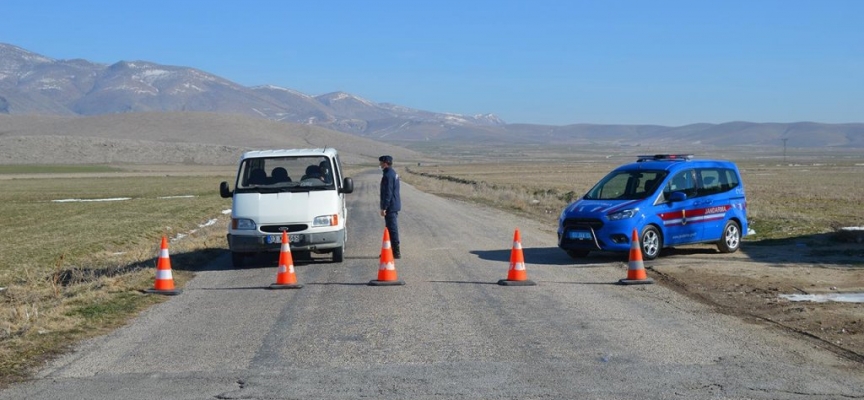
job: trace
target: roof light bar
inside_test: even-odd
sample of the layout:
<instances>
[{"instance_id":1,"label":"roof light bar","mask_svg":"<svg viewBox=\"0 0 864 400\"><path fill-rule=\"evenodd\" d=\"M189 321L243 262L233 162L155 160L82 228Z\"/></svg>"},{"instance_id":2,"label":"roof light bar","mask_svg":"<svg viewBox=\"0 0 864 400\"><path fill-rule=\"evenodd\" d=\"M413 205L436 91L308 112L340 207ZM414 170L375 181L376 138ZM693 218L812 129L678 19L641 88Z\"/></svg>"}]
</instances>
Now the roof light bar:
<instances>
[{"instance_id":1,"label":"roof light bar","mask_svg":"<svg viewBox=\"0 0 864 400\"><path fill-rule=\"evenodd\" d=\"M657 154L653 155L638 155L637 162L652 161L686 161L690 160L694 158L694 154Z\"/></svg>"}]
</instances>

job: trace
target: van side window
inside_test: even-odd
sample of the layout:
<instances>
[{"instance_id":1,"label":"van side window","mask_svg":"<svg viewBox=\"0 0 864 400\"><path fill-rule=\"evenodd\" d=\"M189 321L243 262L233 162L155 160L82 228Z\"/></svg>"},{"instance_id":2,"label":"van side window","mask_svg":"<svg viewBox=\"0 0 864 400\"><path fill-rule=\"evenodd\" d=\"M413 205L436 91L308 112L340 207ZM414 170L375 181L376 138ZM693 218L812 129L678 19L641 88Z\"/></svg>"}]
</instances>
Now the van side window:
<instances>
[{"instance_id":1,"label":"van side window","mask_svg":"<svg viewBox=\"0 0 864 400\"><path fill-rule=\"evenodd\" d=\"M701 180L701 184L698 190L698 196L705 196L717 194L729 191L733 189L739 185L737 176L732 169L718 168L705 168L698 171Z\"/></svg>"},{"instance_id":2,"label":"van side window","mask_svg":"<svg viewBox=\"0 0 864 400\"><path fill-rule=\"evenodd\" d=\"M721 185L720 180L721 170L711 168L713 169L700 169L698 172L701 182L698 192L698 196L706 196L722 192L721 191Z\"/></svg>"},{"instance_id":3,"label":"van side window","mask_svg":"<svg viewBox=\"0 0 864 400\"><path fill-rule=\"evenodd\" d=\"M341 188L342 184L342 167L341 162L338 155L334 158L334 167L333 169L334 179L338 186Z\"/></svg>"},{"instance_id":4,"label":"van side window","mask_svg":"<svg viewBox=\"0 0 864 400\"><path fill-rule=\"evenodd\" d=\"M737 174L733 170L729 169L723 169L721 175L721 192L729 191L739 186L740 185Z\"/></svg>"},{"instance_id":5,"label":"van side window","mask_svg":"<svg viewBox=\"0 0 864 400\"><path fill-rule=\"evenodd\" d=\"M694 197L696 194L696 190L695 179L693 178L694 170L684 170L675 174L666 186L663 193L665 199L668 199L673 192L682 192L688 196L686 197Z\"/></svg>"}]
</instances>

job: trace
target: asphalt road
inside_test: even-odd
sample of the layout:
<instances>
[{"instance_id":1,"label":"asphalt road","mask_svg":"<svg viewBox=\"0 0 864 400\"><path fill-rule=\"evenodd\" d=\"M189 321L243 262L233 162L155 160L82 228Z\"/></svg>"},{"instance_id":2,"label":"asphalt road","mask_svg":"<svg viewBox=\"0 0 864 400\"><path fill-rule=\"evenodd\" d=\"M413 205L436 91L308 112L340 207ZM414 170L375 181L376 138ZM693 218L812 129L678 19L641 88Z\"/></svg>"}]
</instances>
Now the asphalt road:
<instances>
[{"instance_id":1,"label":"asphalt road","mask_svg":"<svg viewBox=\"0 0 864 400\"><path fill-rule=\"evenodd\" d=\"M276 262L265 258L251 268L231 269L228 254L201 270L180 295L150 309L123 329L87 342L40 372L36 380L0 392L0 399L307 399L311 398L508 399L563 398L596 399L819 399L864 398L864 375L860 366L779 330L721 315L660 285L619 286L615 283L626 276L626 256L591 257L589 262L573 263L556 245L553 228L498 211L424 194L403 183L403 211L400 215L403 258L395 263L404 286L373 287L366 284L376 277L384 223L377 210L379 172L355 176L355 193L349 195L349 244L343 264L316 263L295 265L297 278L306 287L296 290L267 290L276 277ZM507 287L495 284L507 276L513 233L520 228L529 277L537 286Z\"/></svg>"}]
</instances>

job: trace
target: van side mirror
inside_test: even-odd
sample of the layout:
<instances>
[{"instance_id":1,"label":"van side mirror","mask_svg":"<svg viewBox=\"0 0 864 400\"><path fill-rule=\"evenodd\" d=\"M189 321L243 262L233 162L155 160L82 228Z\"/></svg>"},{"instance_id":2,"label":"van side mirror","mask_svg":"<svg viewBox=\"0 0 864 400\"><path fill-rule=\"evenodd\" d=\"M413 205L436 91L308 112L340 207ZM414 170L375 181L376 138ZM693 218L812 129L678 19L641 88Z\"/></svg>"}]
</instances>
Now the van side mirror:
<instances>
[{"instance_id":1,"label":"van side mirror","mask_svg":"<svg viewBox=\"0 0 864 400\"><path fill-rule=\"evenodd\" d=\"M342 186L340 190L340 193L352 193L354 190L353 179L348 177L344 178L343 177L343 182Z\"/></svg>"},{"instance_id":2,"label":"van side mirror","mask_svg":"<svg viewBox=\"0 0 864 400\"><path fill-rule=\"evenodd\" d=\"M229 187L227 182L224 181L220 183L220 196L223 198L231 198L233 195L232 191L229 190Z\"/></svg>"},{"instance_id":3,"label":"van side mirror","mask_svg":"<svg viewBox=\"0 0 864 400\"><path fill-rule=\"evenodd\" d=\"M687 195L683 192L678 191L680 192L674 192L670 195L670 199L668 199L672 202L678 202L683 201L687 199Z\"/></svg>"}]
</instances>

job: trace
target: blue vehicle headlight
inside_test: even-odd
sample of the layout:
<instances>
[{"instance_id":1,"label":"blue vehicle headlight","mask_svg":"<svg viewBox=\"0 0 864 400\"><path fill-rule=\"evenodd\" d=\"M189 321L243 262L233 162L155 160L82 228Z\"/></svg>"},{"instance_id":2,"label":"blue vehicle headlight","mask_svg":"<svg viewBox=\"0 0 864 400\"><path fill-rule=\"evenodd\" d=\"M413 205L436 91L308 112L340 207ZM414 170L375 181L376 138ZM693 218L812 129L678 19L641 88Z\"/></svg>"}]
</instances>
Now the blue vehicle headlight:
<instances>
[{"instance_id":1,"label":"blue vehicle headlight","mask_svg":"<svg viewBox=\"0 0 864 400\"><path fill-rule=\"evenodd\" d=\"M614 221L626 219L636 216L639 210L637 207L633 209L627 209L615 212L607 215L607 217L610 221Z\"/></svg>"}]
</instances>

